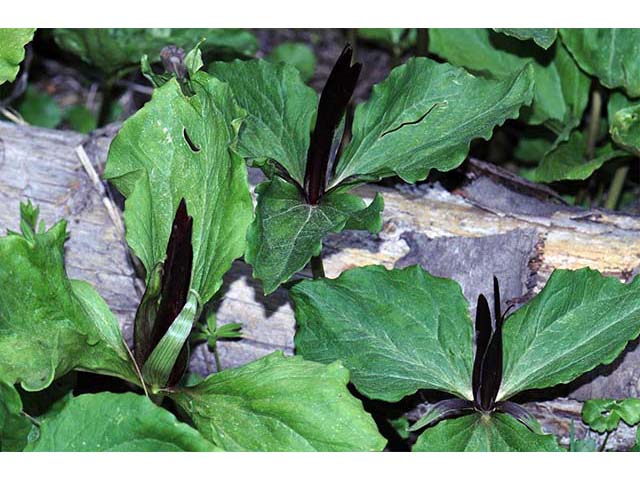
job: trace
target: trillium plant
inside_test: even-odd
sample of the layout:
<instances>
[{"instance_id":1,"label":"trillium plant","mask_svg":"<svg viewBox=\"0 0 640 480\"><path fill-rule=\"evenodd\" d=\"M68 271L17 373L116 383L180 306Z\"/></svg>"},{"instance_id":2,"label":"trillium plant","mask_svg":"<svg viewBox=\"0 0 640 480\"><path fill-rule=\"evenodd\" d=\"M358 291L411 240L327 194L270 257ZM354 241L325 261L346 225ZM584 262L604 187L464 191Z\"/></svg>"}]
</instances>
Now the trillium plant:
<instances>
[{"instance_id":1,"label":"trillium plant","mask_svg":"<svg viewBox=\"0 0 640 480\"><path fill-rule=\"evenodd\" d=\"M467 157L472 140L491 138L495 128L516 117L554 130L558 137L552 152L585 142L577 128L583 109L584 72L598 76L607 87L620 89L610 99L614 133L601 152L634 149L632 97L639 95L633 81L614 69L603 70L598 55L587 55L586 42L567 30L545 66L509 57L497 62L504 70L480 72L444 33L434 30L428 45L449 63L416 57L397 67L355 108L354 96L362 68L348 44L340 54L320 94L305 84L295 66L256 59L204 62L200 48L227 50L233 58L252 56L255 38L243 31L205 31L209 41L192 37L198 33L174 29L98 32L106 41L94 43L91 31L55 31L56 42L113 78L143 55L141 69L154 86L152 99L125 121L111 144L103 176L124 196L125 241L141 268L144 291L136 310L131 341L126 343L116 316L90 283L69 278L65 266L66 221L46 227L32 201L21 204L19 228L0 238L0 451L382 451L388 443L377 426L390 418L372 418L369 400L393 405L420 392L439 392L440 397L410 428L414 451L559 451L563 449L528 410L521 393L568 383L602 364L611 364L640 333L640 279L624 283L589 269L555 271L537 296L511 313L501 299L496 277L475 302L475 323L460 286L452 280L433 276L418 265L401 270L370 266L346 270L336 278L324 278L322 239L345 230L381 231L384 202L380 194L365 202L356 187L393 176L411 184L425 179L432 169L444 172L458 167ZM241 257L251 266L266 295L284 285L293 303L296 321L295 356L276 352L239 367L223 370L217 351L218 341L242 339L242 320L218 326L211 302L220 295L224 276ZM597 432L613 431L622 420L630 425L640 422L637 401L596 399L585 405L584 420ZM14 81L34 29L0 29L0 83ZM486 39L496 35L545 50L559 38L556 29L504 29L499 32L466 32L479 38L473 48L485 48ZM162 35L183 39L192 48L162 75L150 68ZM190 370L191 345L204 341L213 353L216 371L204 379ZM264 175L252 198L247 166L259 167ZM548 76L570 82L549 96ZM405 44L423 36L410 33L392 36ZM314 279L295 277L310 264ZM383 32L369 32L371 39L386 38Z\"/></svg>"}]
</instances>

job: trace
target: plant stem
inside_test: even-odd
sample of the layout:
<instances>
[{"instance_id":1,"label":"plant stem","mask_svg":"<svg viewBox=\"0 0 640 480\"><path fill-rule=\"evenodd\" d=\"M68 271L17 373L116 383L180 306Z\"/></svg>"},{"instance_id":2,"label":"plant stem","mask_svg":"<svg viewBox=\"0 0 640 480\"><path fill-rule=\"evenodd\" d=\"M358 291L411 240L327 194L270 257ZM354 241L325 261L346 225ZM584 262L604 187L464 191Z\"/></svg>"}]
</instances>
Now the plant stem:
<instances>
[{"instance_id":1,"label":"plant stem","mask_svg":"<svg viewBox=\"0 0 640 480\"><path fill-rule=\"evenodd\" d=\"M222 369L221 363L218 352L217 345L217 341L212 348L216 365L216 373L220 372Z\"/></svg>"},{"instance_id":2,"label":"plant stem","mask_svg":"<svg viewBox=\"0 0 640 480\"><path fill-rule=\"evenodd\" d=\"M600 452L604 452L608 440L611 433L609 430L605 435L603 442L600 448L599 449Z\"/></svg>"},{"instance_id":3,"label":"plant stem","mask_svg":"<svg viewBox=\"0 0 640 480\"><path fill-rule=\"evenodd\" d=\"M587 149L586 153L589 161L593 159L595 152L595 146L600 127L600 122L602 107L602 95L599 89L595 87L592 93L591 100L591 105L589 117L589 122L587 134Z\"/></svg>"},{"instance_id":4,"label":"plant stem","mask_svg":"<svg viewBox=\"0 0 640 480\"><path fill-rule=\"evenodd\" d=\"M626 177L629 170L629 165L625 165L617 168L610 186L605 204L605 208L610 210L614 210L618 204L621 193L623 189Z\"/></svg>"},{"instance_id":5,"label":"plant stem","mask_svg":"<svg viewBox=\"0 0 640 480\"><path fill-rule=\"evenodd\" d=\"M428 29L424 28L417 28L417 37L416 56L421 57L426 57L428 54Z\"/></svg>"},{"instance_id":6,"label":"plant stem","mask_svg":"<svg viewBox=\"0 0 640 480\"><path fill-rule=\"evenodd\" d=\"M325 273L321 254L311 258L310 264L312 273L314 279L325 278Z\"/></svg>"}]
</instances>

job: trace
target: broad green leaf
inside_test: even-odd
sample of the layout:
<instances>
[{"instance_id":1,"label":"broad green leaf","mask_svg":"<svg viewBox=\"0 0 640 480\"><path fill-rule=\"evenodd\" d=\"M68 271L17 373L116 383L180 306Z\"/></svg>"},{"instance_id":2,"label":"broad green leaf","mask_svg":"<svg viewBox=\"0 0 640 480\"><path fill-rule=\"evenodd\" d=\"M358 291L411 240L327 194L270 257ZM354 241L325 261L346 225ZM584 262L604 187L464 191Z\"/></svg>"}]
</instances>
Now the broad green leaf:
<instances>
[{"instance_id":1,"label":"broad green leaf","mask_svg":"<svg viewBox=\"0 0 640 480\"><path fill-rule=\"evenodd\" d=\"M0 28L0 85L8 81L10 82L14 81L18 73L20 64L23 60L25 55L25 45L31 41L36 30L32 28Z\"/></svg>"},{"instance_id":2,"label":"broad green leaf","mask_svg":"<svg viewBox=\"0 0 640 480\"><path fill-rule=\"evenodd\" d=\"M125 452L214 451L218 449L190 426L177 420L170 412L156 405L146 397L132 393L119 394L105 392L96 394L87 394L65 399L51 412L40 418L40 433L37 439L27 447L26 451L37 452Z\"/></svg>"},{"instance_id":3,"label":"broad green leaf","mask_svg":"<svg viewBox=\"0 0 640 480\"><path fill-rule=\"evenodd\" d=\"M432 276L417 265L401 270L387 270L380 265L347 270L335 279L325 279L301 282L292 288L291 297L295 305L295 315L298 328L295 340L297 352L310 360L327 363L339 360L350 370L352 382L360 392L371 398L394 402L421 389L441 390L471 400L471 379L473 347L473 334L466 301L458 284L451 280Z\"/></svg>"},{"instance_id":4,"label":"broad green leaf","mask_svg":"<svg viewBox=\"0 0 640 480\"><path fill-rule=\"evenodd\" d=\"M541 293L507 319L504 326L504 373L498 400L504 400L524 390L546 388L571 381L601 364L609 364L616 359L628 343L640 334L640 280L636 279L629 284L624 284L615 278L602 276L599 272L586 268L578 270L556 270L551 276Z\"/></svg>"},{"instance_id":5,"label":"broad green leaf","mask_svg":"<svg viewBox=\"0 0 640 480\"><path fill-rule=\"evenodd\" d=\"M533 432L517 420L506 414L496 413L489 416L475 413L451 420L444 420L433 427L425 430L419 437L413 448L414 452L546 452L557 452L562 451L553 435L545 435Z\"/></svg>"},{"instance_id":6,"label":"broad green leaf","mask_svg":"<svg viewBox=\"0 0 640 480\"><path fill-rule=\"evenodd\" d=\"M312 48L304 43L289 42L285 42L280 44L271 51L267 58L270 62L277 63L283 62L293 66L300 72L300 76L305 82L310 80L314 76L316 65L316 58Z\"/></svg>"},{"instance_id":7,"label":"broad green leaf","mask_svg":"<svg viewBox=\"0 0 640 480\"><path fill-rule=\"evenodd\" d=\"M17 451L22 451L27 444L29 434L32 428L32 423L22 412L22 403L19 395L13 385L0 381L0 452Z\"/></svg>"},{"instance_id":8,"label":"broad green leaf","mask_svg":"<svg viewBox=\"0 0 640 480\"><path fill-rule=\"evenodd\" d=\"M248 242L245 260L253 266L255 277L261 279L265 294L271 293L282 283L288 280L308 263L311 257L320 253L322 246L322 239L329 233L342 231L348 224L350 228L368 230L375 234L382 226L381 213L383 206L382 197L378 196L369 208L359 196L346 193L333 192L323 196L317 205L308 204L299 190L293 185L276 176L272 180L260 184L256 189L258 200L255 220L249 230L247 237Z\"/></svg>"},{"instance_id":9,"label":"broad green leaf","mask_svg":"<svg viewBox=\"0 0 640 480\"><path fill-rule=\"evenodd\" d=\"M602 84L611 89L622 87L630 97L640 97L640 29L622 28L614 28L588 29L560 29L562 40L583 70L599 79Z\"/></svg>"},{"instance_id":10,"label":"broad green leaf","mask_svg":"<svg viewBox=\"0 0 640 480\"><path fill-rule=\"evenodd\" d=\"M472 71L498 78L516 74L528 63L532 65L535 84L534 100L530 110L523 112L523 118L530 124L548 124L556 132L561 131L563 126L568 125L572 128L578 124L588 100L590 81L587 75L582 73L565 48L559 43L555 48L545 51L532 44L516 40L487 29L430 29L430 50L455 65L464 67Z\"/></svg>"},{"instance_id":11,"label":"broad green leaf","mask_svg":"<svg viewBox=\"0 0 640 480\"><path fill-rule=\"evenodd\" d=\"M554 43L557 37L557 28L494 28L495 31L514 37L520 40L532 40L539 46L546 50Z\"/></svg>"},{"instance_id":12,"label":"broad green leaf","mask_svg":"<svg viewBox=\"0 0 640 480\"><path fill-rule=\"evenodd\" d=\"M577 130L572 133L567 142L561 143L556 147L551 149L542 159L539 165L531 171L531 180L539 182L550 182L568 180L583 180L588 178L608 161L626 155L624 151L618 149L609 142L595 151L594 158L590 161L585 158L587 144L587 140L583 133Z\"/></svg>"},{"instance_id":13,"label":"broad green leaf","mask_svg":"<svg viewBox=\"0 0 640 480\"><path fill-rule=\"evenodd\" d=\"M175 79L155 90L152 99L140 110L126 121L111 145L105 175L126 197L125 219L128 243L150 273L157 262L163 262L174 216L181 198L185 199L189 216L193 216L193 270L191 286L200 296L202 304L206 303L220 287L223 276L233 261L244 253L246 230L252 219L253 209L244 161L235 151L237 133L243 114L234 101L229 87L203 72L199 72L190 79L196 95L186 97Z\"/></svg>"},{"instance_id":14,"label":"broad green leaf","mask_svg":"<svg viewBox=\"0 0 640 480\"><path fill-rule=\"evenodd\" d=\"M629 398L621 400L605 399L589 400L584 403L582 411L582 420L592 429L600 433L609 432L615 430L618 426L621 419L630 426L640 423L640 399Z\"/></svg>"},{"instance_id":15,"label":"broad green leaf","mask_svg":"<svg viewBox=\"0 0 640 480\"><path fill-rule=\"evenodd\" d=\"M106 304L89 284L75 280L69 280L64 269L64 243L66 236L66 222L60 222L47 231L35 232L27 216L23 215L23 235L13 234L0 239L0 349L0 380L13 384L20 382L23 388L29 391L42 390L51 384L53 380L76 368L120 377L136 383L137 378L121 335L117 321Z\"/></svg>"},{"instance_id":16,"label":"broad green leaf","mask_svg":"<svg viewBox=\"0 0 640 480\"><path fill-rule=\"evenodd\" d=\"M416 28L358 28L357 33L358 38L375 43L390 50L394 50L401 53L416 43Z\"/></svg>"},{"instance_id":17,"label":"broad green leaf","mask_svg":"<svg viewBox=\"0 0 640 480\"><path fill-rule=\"evenodd\" d=\"M203 38L207 39L200 45L201 51L214 53L218 58L229 56L250 56L257 50L257 40L250 32L240 29L169 28L110 28L72 29L56 28L53 33L55 41L61 48L78 56L87 63L98 68L109 76L125 68L137 65L144 54L148 55L152 61L158 61L161 48L170 45L175 45L189 51Z\"/></svg>"},{"instance_id":18,"label":"broad green leaf","mask_svg":"<svg viewBox=\"0 0 640 480\"><path fill-rule=\"evenodd\" d=\"M260 167L270 161L280 164L299 185L303 185L311 130L314 124L318 100L315 92L303 83L297 70L290 65L274 64L261 60L255 60L247 62L213 63L208 70L215 76L229 85L240 106L248 112L240 133L239 154Z\"/></svg>"},{"instance_id":19,"label":"broad green leaf","mask_svg":"<svg viewBox=\"0 0 640 480\"><path fill-rule=\"evenodd\" d=\"M51 95L40 91L35 86L29 86L23 98L18 105L17 109L25 121L31 125L47 128L54 128L58 126L63 118L63 113L56 101Z\"/></svg>"},{"instance_id":20,"label":"broad green leaf","mask_svg":"<svg viewBox=\"0 0 640 480\"><path fill-rule=\"evenodd\" d=\"M640 157L640 101L631 101L623 94L619 92L613 92L610 97L608 107L609 131L614 142L624 149L629 151L635 155Z\"/></svg>"},{"instance_id":21,"label":"broad green leaf","mask_svg":"<svg viewBox=\"0 0 640 480\"><path fill-rule=\"evenodd\" d=\"M211 376L192 388L186 388L171 395L205 437L229 451L380 451L387 442L381 437L373 420L363 409L361 402L352 396L346 386L349 380L349 372L337 362L327 366L304 360L300 357L284 357L280 351L239 368L227 370Z\"/></svg>"},{"instance_id":22,"label":"broad green leaf","mask_svg":"<svg viewBox=\"0 0 640 480\"><path fill-rule=\"evenodd\" d=\"M403 65L394 69L385 81L375 86L370 99L356 108L353 126L353 138L340 159L332 185L337 185L351 177L368 176L380 178L397 174L409 183L426 178L431 168L446 171L459 166L467 156L470 141L477 138L490 139L494 127L511 118L518 118L520 107L531 102L533 90L533 72L529 66L509 78L496 80L476 77L459 68L446 64L441 64L426 58L413 58Z\"/></svg>"}]
</instances>

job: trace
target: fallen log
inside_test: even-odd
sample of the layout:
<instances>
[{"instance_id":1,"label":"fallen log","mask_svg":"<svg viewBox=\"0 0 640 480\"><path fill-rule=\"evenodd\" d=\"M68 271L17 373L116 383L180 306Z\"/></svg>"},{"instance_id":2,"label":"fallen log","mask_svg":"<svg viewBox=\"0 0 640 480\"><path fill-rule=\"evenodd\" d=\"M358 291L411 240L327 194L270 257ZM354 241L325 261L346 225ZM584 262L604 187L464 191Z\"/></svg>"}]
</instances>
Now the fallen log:
<instances>
[{"instance_id":1,"label":"fallen log","mask_svg":"<svg viewBox=\"0 0 640 480\"><path fill-rule=\"evenodd\" d=\"M518 305L538 292L554 269L590 267L628 282L640 269L640 218L601 210L586 211L541 198L499 171L472 159L467 182L451 193L438 184L393 187L365 186L358 192L370 200L378 190L385 198L384 226L380 235L348 231L327 238L324 252L326 273L332 278L348 268L372 264L399 267L419 263L432 273L456 279L473 306L479 293L490 293L490 280L494 274L500 278L505 300ZM82 146L96 171L102 172L109 144L116 130L112 127L89 136L0 122L0 230L18 228L20 202L29 199L38 204L47 226L66 217L71 235L66 247L69 276L92 282L119 318L127 339L131 339L131 324L142 287L134 274L120 228L106 209L102 191L92 182L75 149ZM215 307L219 323L242 322L244 335L243 341L222 343L219 351L224 368L240 365L278 349L293 354L294 319L287 293L283 288L265 298L259 283L251 277L251 268L238 260L226 277ZM567 438L567 409L577 421L580 414L575 402L589 398L640 396L640 349L635 341L618 361L553 392L562 398L551 402L538 402L532 409L552 412L565 406L563 414L545 421L545 428ZM204 375L215 370L207 349L202 345L195 349L191 366ZM623 448L633 444L634 431L628 428L611 440ZM250 176L254 185L262 176L253 170ZM586 429L577 422L576 431L579 437Z\"/></svg>"}]
</instances>

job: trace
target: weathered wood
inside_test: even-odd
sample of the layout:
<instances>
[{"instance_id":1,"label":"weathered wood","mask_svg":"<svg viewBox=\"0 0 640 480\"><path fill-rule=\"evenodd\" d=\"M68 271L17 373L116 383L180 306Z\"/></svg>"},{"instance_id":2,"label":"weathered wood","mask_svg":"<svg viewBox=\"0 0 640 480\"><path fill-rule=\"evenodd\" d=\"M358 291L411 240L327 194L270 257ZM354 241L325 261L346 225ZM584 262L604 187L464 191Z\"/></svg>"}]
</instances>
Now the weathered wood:
<instances>
[{"instance_id":1,"label":"weathered wood","mask_svg":"<svg viewBox=\"0 0 640 480\"><path fill-rule=\"evenodd\" d=\"M361 188L359 192L370 199L379 190L385 197L384 229L377 237L361 232L347 232L329 237L325 243L325 268L331 278L347 268L371 264L383 264L390 267L419 263L436 274L450 276L460 282L472 306L478 293L487 291L492 273L499 276L508 299L517 304L539 291L554 268L578 268L587 266L627 280L638 271L640 263L640 218L601 211L585 211L551 203L518 193L489 177L481 176L453 193L437 185ZM79 134L26 127L0 122L0 229L18 228L19 201L30 199L40 205L42 217L49 225L63 217L69 221L70 238L67 244L67 268L71 277L87 280L95 286L123 323L125 338L130 338L131 322L140 293L140 282L135 279L123 239L109 218L100 197L83 169L74 150L77 145L83 144L98 172L102 171L112 132L88 137ZM220 348L224 367L240 365L278 349L293 353L294 319L286 291L282 289L265 298L258 282L251 278L251 268L238 260L228 274L216 308L220 323L242 322L245 335L243 341L224 343ZM577 399L606 396L640 396L640 350L635 342L623 359L591 376L556 392ZM214 370L205 347L197 347L191 364L203 374ZM617 440L628 446L632 441L632 430ZM565 434L557 425L550 424L549 428ZM556 408L557 401L541 408Z\"/></svg>"}]
</instances>

